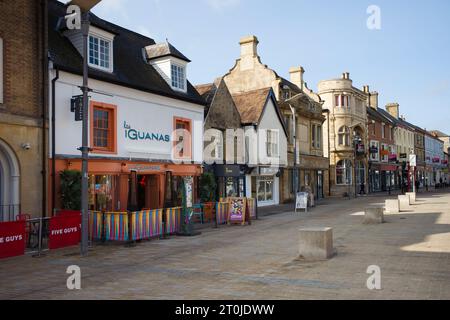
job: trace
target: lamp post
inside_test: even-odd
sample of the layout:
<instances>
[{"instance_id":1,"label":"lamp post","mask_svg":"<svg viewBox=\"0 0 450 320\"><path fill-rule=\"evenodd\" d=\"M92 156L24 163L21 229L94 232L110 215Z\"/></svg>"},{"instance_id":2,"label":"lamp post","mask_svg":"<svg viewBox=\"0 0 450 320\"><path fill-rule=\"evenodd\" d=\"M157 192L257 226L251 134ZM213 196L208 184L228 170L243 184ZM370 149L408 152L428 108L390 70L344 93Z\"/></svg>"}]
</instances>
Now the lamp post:
<instances>
[{"instance_id":1,"label":"lamp post","mask_svg":"<svg viewBox=\"0 0 450 320\"><path fill-rule=\"evenodd\" d=\"M88 243L89 239L88 234L88 223L89 219L88 214L89 207L88 206L88 159L90 150L88 140L88 132L89 124L88 117L89 113L88 106L88 93L90 90L88 86L88 39L90 23L89 20L89 11L102 0L72 0L68 5L73 5L78 6L81 10L81 29L83 40L83 83L80 88L83 94L83 104L82 139L82 145L79 149L82 154L82 178L81 199L82 217L81 240L81 256L87 256L88 252Z\"/></svg>"}]
</instances>

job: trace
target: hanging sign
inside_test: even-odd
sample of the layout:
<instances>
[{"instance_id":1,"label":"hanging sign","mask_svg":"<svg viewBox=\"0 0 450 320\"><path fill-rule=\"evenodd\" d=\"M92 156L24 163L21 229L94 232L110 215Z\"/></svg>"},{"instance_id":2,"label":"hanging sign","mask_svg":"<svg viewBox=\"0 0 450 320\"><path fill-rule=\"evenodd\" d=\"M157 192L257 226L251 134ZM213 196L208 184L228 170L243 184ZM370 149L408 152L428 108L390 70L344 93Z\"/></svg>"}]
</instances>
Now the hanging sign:
<instances>
[{"instance_id":1,"label":"hanging sign","mask_svg":"<svg viewBox=\"0 0 450 320\"><path fill-rule=\"evenodd\" d=\"M308 209L308 193L304 192L298 192L296 196L296 206L295 210L297 213L297 210L302 209L304 209L306 213Z\"/></svg>"},{"instance_id":2,"label":"hanging sign","mask_svg":"<svg viewBox=\"0 0 450 320\"><path fill-rule=\"evenodd\" d=\"M76 214L74 213L72 214L68 214L50 218L49 229L49 249L52 250L72 246L78 245L81 239L81 213Z\"/></svg>"},{"instance_id":3,"label":"hanging sign","mask_svg":"<svg viewBox=\"0 0 450 320\"><path fill-rule=\"evenodd\" d=\"M25 254L26 223L26 221L19 221L15 222L10 222L0 223L0 259L23 255Z\"/></svg>"},{"instance_id":4,"label":"hanging sign","mask_svg":"<svg viewBox=\"0 0 450 320\"><path fill-rule=\"evenodd\" d=\"M75 121L83 121L83 96L75 96L71 98L71 112L74 112L75 114Z\"/></svg>"}]
</instances>

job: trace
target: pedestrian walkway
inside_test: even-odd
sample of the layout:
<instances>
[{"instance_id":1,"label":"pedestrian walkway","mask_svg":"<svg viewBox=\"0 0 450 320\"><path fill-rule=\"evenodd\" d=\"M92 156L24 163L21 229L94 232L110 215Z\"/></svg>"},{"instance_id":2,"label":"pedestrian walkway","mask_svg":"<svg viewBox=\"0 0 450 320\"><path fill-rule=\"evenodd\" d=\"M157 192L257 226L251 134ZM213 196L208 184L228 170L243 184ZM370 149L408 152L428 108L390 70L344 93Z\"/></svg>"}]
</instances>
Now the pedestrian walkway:
<instances>
[{"instance_id":1,"label":"pedestrian walkway","mask_svg":"<svg viewBox=\"0 0 450 320\"><path fill-rule=\"evenodd\" d=\"M43 258L20 257L0 261L0 299L245 299L380 299L384 300L401 299L450 299L450 194L442 192L419 194L418 203L405 213L386 216L386 223L379 225L362 225L364 207L384 204L384 197L366 197L349 200L328 200L328 205L320 205L308 213L300 212L296 214L292 211L274 215L263 216L250 226L223 226L218 229L205 229L199 237L173 237L168 240L159 240L143 242L132 248L119 245L97 245L91 249L88 258L79 258L77 247L51 252ZM298 259L298 229L304 227L334 227L334 245L338 253L332 260L309 262ZM66 287L66 268L72 265L80 266L82 274L82 291L69 291ZM369 290L366 285L368 277L367 268L373 265L380 266L382 291Z\"/></svg>"}]
</instances>

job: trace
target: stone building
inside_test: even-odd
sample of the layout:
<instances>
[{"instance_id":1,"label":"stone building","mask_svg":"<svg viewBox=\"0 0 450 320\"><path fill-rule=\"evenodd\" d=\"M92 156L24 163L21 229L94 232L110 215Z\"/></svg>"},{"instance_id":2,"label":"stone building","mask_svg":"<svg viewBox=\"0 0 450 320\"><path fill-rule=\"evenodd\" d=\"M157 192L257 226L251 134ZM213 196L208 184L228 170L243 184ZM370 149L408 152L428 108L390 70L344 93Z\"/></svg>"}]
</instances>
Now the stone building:
<instances>
[{"instance_id":1,"label":"stone building","mask_svg":"<svg viewBox=\"0 0 450 320\"><path fill-rule=\"evenodd\" d=\"M288 136L287 166L281 170L279 193L280 202L289 202L295 198L295 189L299 190L306 188L311 190L318 199L328 195L328 175L329 161L323 154L323 143L321 142L323 134L322 125L324 121L320 97L309 89L303 79L304 70L300 68L291 68L291 81L281 77L273 70L263 64L257 50L259 41L254 35L240 39L241 54L234 67L223 77L230 91L234 95L266 88L271 88L277 101L287 128ZM294 166L294 135L297 141L297 164ZM298 184L294 185L294 168L299 168L299 175ZM298 126L294 127L295 122ZM289 101L293 109L289 105Z\"/></svg>"},{"instance_id":2,"label":"stone building","mask_svg":"<svg viewBox=\"0 0 450 320\"><path fill-rule=\"evenodd\" d=\"M221 77L213 83L195 86L197 90L206 102L204 128L204 155L203 157L205 165L204 170L207 172L213 172L216 178L217 188L217 199L228 197L244 197L246 188L245 172L247 167L244 159L237 159L239 152L233 147L237 147L234 140L235 135L228 136L227 133L234 132L242 128L240 114L226 85ZM233 150L228 150L230 146Z\"/></svg>"},{"instance_id":3,"label":"stone building","mask_svg":"<svg viewBox=\"0 0 450 320\"><path fill-rule=\"evenodd\" d=\"M46 165L47 113L46 104L47 95L46 66L47 56L46 1L16 0L18 1L0 1L0 11L1 15L0 24L0 221L14 220L19 213L29 214L34 217L41 217L46 211Z\"/></svg>"},{"instance_id":4,"label":"stone building","mask_svg":"<svg viewBox=\"0 0 450 320\"><path fill-rule=\"evenodd\" d=\"M368 157L366 145L368 145L367 122L367 108L369 96L369 92L360 90L354 87L351 79L349 73L344 73L341 79L334 79L321 81L318 86L318 92L321 98L324 102L324 108L326 116L326 120L324 126L324 137L329 137L324 142L324 146L325 156L330 158L330 187L331 195L336 196L346 196L367 193L368 189Z\"/></svg>"}]
</instances>

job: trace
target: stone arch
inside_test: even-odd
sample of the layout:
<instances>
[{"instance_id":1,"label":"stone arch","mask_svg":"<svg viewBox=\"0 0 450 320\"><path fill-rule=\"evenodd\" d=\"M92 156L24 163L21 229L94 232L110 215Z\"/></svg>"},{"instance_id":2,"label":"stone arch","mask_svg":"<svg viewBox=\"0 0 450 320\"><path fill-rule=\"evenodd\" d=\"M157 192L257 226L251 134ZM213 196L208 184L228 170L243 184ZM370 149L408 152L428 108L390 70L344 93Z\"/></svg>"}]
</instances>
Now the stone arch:
<instances>
[{"instance_id":1,"label":"stone arch","mask_svg":"<svg viewBox=\"0 0 450 320\"><path fill-rule=\"evenodd\" d=\"M11 147L4 141L0 138L0 222L14 220L19 213L20 207L20 169L19 162L15 153Z\"/></svg>"}]
</instances>

